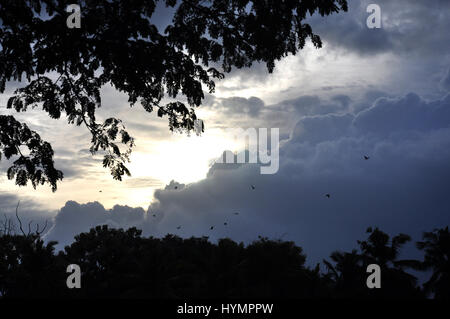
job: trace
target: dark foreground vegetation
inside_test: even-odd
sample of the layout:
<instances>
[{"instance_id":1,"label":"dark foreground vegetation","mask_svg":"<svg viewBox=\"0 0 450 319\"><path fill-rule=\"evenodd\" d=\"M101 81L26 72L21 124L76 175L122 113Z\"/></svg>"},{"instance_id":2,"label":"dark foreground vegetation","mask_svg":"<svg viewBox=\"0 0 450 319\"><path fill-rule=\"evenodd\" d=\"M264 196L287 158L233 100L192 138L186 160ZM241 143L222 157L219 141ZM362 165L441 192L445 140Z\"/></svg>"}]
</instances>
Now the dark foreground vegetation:
<instances>
[{"instance_id":1,"label":"dark foreground vegetation","mask_svg":"<svg viewBox=\"0 0 450 319\"><path fill-rule=\"evenodd\" d=\"M335 252L324 263L324 267L309 268L305 264L306 258L301 249L292 242L270 240L263 238L247 246L223 238L215 245L206 238L183 239L169 234L164 238L144 238L138 229L118 230L101 226L76 236L74 243L57 254L54 248L55 242L44 243L38 234L21 235L4 233L0 236L0 293L3 298L31 297L36 298L56 297L61 298L210 298L236 297L317 298L427 298L450 299L450 235L448 227L424 234L423 240L415 245L424 252L424 260L399 260L398 255L403 245L412 239L407 235L401 234L392 238L378 229L368 229L368 239L358 242L359 249L351 252ZM65 282L70 273L65 273L68 264L78 264L81 269L81 289L68 289ZM378 264L381 268L381 289L369 289L365 283L369 275L366 270L368 264ZM418 281L407 269L429 270L430 278L422 286Z\"/></svg>"}]
</instances>

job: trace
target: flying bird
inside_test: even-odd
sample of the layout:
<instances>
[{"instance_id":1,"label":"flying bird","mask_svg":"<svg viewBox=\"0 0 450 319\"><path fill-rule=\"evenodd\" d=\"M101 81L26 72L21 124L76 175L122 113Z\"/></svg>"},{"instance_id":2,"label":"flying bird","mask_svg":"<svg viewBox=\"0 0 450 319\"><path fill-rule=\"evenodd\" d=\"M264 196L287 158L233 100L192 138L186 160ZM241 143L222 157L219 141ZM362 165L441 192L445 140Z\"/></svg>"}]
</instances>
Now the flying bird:
<instances>
[{"instance_id":1,"label":"flying bird","mask_svg":"<svg viewBox=\"0 0 450 319\"><path fill-rule=\"evenodd\" d=\"M235 212L234 215L239 215L239 212Z\"/></svg>"},{"instance_id":2,"label":"flying bird","mask_svg":"<svg viewBox=\"0 0 450 319\"><path fill-rule=\"evenodd\" d=\"M214 228L214 226L212 226L211 225L210 230L213 230Z\"/></svg>"},{"instance_id":3,"label":"flying bird","mask_svg":"<svg viewBox=\"0 0 450 319\"><path fill-rule=\"evenodd\" d=\"M332 196L329 194L324 195L328 198L330 198Z\"/></svg>"},{"instance_id":4,"label":"flying bird","mask_svg":"<svg viewBox=\"0 0 450 319\"><path fill-rule=\"evenodd\" d=\"M103 190L99 190L100 194L102 191Z\"/></svg>"},{"instance_id":5,"label":"flying bird","mask_svg":"<svg viewBox=\"0 0 450 319\"><path fill-rule=\"evenodd\" d=\"M153 214L153 217L156 217L156 214Z\"/></svg>"},{"instance_id":6,"label":"flying bird","mask_svg":"<svg viewBox=\"0 0 450 319\"><path fill-rule=\"evenodd\" d=\"M369 156L365 155L364 154L364 159L367 160L371 159L370 158Z\"/></svg>"},{"instance_id":7,"label":"flying bird","mask_svg":"<svg viewBox=\"0 0 450 319\"><path fill-rule=\"evenodd\" d=\"M256 187L253 185L251 185L251 189L254 190L255 190Z\"/></svg>"},{"instance_id":8,"label":"flying bird","mask_svg":"<svg viewBox=\"0 0 450 319\"><path fill-rule=\"evenodd\" d=\"M224 222L225 227L227 224L227 222Z\"/></svg>"},{"instance_id":9,"label":"flying bird","mask_svg":"<svg viewBox=\"0 0 450 319\"><path fill-rule=\"evenodd\" d=\"M174 188L175 190L178 189L178 186L175 186Z\"/></svg>"},{"instance_id":10,"label":"flying bird","mask_svg":"<svg viewBox=\"0 0 450 319\"><path fill-rule=\"evenodd\" d=\"M182 226L178 226L177 229L179 230L181 227Z\"/></svg>"}]
</instances>

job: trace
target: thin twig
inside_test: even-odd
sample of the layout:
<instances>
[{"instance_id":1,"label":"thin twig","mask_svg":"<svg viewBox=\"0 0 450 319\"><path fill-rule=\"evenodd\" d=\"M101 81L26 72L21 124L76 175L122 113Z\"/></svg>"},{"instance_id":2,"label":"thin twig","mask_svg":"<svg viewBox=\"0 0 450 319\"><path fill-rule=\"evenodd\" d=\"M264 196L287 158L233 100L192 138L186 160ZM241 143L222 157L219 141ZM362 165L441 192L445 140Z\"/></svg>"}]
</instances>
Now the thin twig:
<instances>
[{"instance_id":1,"label":"thin twig","mask_svg":"<svg viewBox=\"0 0 450 319\"><path fill-rule=\"evenodd\" d=\"M39 232L39 225L37 225L36 235L37 234L39 236L44 232L47 227L48 223L48 219L47 221L46 219L45 224L42 230Z\"/></svg>"},{"instance_id":2,"label":"thin twig","mask_svg":"<svg viewBox=\"0 0 450 319\"><path fill-rule=\"evenodd\" d=\"M20 202L19 200L16 208L16 218L18 219L19 225L21 231L24 236L27 236L23 230L22 225L22 223L18 215L18 210Z\"/></svg>"},{"instance_id":3,"label":"thin twig","mask_svg":"<svg viewBox=\"0 0 450 319\"><path fill-rule=\"evenodd\" d=\"M28 224L28 232L27 236L29 236L31 233L31 227L32 219Z\"/></svg>"}]
</instances>

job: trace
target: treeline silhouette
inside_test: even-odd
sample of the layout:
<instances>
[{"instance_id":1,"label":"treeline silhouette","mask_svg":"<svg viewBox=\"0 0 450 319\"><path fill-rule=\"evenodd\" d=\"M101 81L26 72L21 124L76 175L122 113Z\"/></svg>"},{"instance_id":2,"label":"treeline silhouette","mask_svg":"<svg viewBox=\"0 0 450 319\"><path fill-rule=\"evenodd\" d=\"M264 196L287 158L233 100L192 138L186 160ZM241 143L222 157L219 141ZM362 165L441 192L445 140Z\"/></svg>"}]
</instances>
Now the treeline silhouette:
<instances>
[{"instance_id":1,"label":"treeline silhouette","mask_svg":"<svg viewBox=\"0 0 450 319\"><path fill-rule=\"evenodd\" d=\"M215 244L210 242L207 237L183 239L170 234L163 238L141 237L141 231L134 228L126 230L99 226L76 236L74 242L62 251L55 253L55 242L45 243L37 233L17 235L5 230L0 237L0 298L239 298L355 298L362 299L377 298L392 299L396 298L419 299L423 298L450 299L450 235L448 227L424 233L423 240L415 244L424 254L424 260L398 260L400 250L411 238L404 234L391 237L377 228L367 230L368 238L358 242L359 249L348 252L334 252L323 266L309 267L305 264L306 257L301 248L293 242L262 238L246 246L229 239L221 239ZM70 274L65 272L68 264L78 264L81 269L81 289L68 289L65 281ZM381 269L381 289L369 289L366 284L367 277L371 274L366 272L368 264L378 264ZM424 284L418 283L418 279L406 270L429 271L430 277Z\"/></svg>"}]
</instances>

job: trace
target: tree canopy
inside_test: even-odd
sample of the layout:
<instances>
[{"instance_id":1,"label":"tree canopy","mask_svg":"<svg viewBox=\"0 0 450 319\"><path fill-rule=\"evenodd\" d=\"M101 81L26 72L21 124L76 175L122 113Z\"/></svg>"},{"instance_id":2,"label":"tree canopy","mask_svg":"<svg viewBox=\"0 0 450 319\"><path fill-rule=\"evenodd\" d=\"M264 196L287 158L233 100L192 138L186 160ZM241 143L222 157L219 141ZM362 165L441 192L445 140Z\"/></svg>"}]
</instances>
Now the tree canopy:
<instances>
[{"instance_id":1,"label":"tree canopy","mask_svg":"<svg viewBox=\"0 0 450 319\"><path fill-rule=\"evenodd\" d=\"M185 239L169 234L163 238L143 237L140 230L133 228L126 230L98 226L85 233L77 235L73 243L56 253L54 248L55 242L44 243L37 232L19 234L13 231L7 222L0 226L0 298L36 297L83 298L293 298L320 299L328 298L341 299L422 299L426 297L450 300L450 269L447 262L450 252L448 227L424 234L423 241L417 243L417 247L424 250L424 260L398 260L403 245L410 240L409 236L402 234L392 237L378 229L370 230L367 240L359 241L359 248L349 252L340 251L332 253L329 261L324 260L325 267L307 265L304 250L293 242L262 238L248 245L225 238L213 243L206 237ZM71 264L79 265L81 272L81 289L68 289L66 285L67 266ZM368 277L367 266L375 263L381 267L381 289L369 289L365 283ZM407 267L423 271L431 267L432 273L429 280L420 286L416 277L407 272Z\"/></svg>"},{"instance_id":2,"label":"tree canopy","mask_svg":"<svg viewBox=\"0 0 450 319\"><path fill-rule=\"evenodd\" d=\"M94 154L100 151L104 154L103 166L109 168L114 179L121 180L122 176L130 173L125 166L135 141L120 119L110 118L100 124L96 118L96 109L102 106L100 90L103 85L109 84L119 91L126 93L131 106L139 102L147 112L157 111L158 116L168 118L170 130L191 131L196 119L195 108L202 103L205 89L213 93L216 79L220 79L234 68L250 67L255 62L265 63L269 72L273 71L276 61L289 54L295 54L304 47L308 38L318 49L322 44L320 38L304 20L308 15L319 14L323 16L347 10L347 0L93 0L79 1L81 9L81 28L66 27L67 7L72 0L3 0L0 5L0 93L4 93L7 81L25 81L26 85L17 89L7 102L7 107L21 113L30 108L41 108L52 118L57 119L65 116L69 124L85 125L92 135L90 151ZM34 132L11 116L0 115L0 150L6 158L18 157L8 171L8 179L16 179L16 185L26 185L30 180L34 187L39 184L49 183L54 192L63 176L62 172L54 168L53 149ZM158 1L176 10L171 23L165 30L159 30L152 21ZM163 97L169 98L172 102L162 103ZM29 152L22 152L20 147L27 147Z\"/></svg>"}]
</instances>

